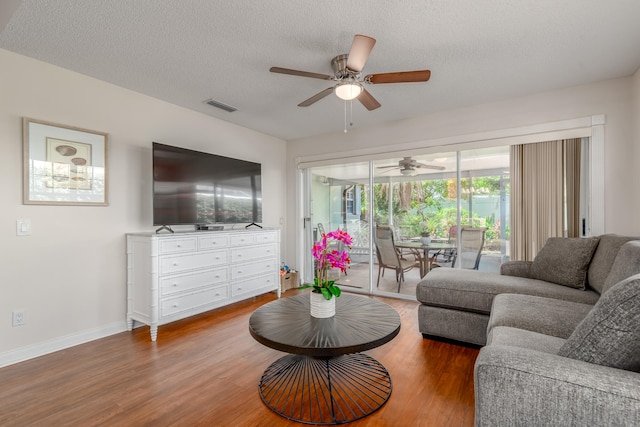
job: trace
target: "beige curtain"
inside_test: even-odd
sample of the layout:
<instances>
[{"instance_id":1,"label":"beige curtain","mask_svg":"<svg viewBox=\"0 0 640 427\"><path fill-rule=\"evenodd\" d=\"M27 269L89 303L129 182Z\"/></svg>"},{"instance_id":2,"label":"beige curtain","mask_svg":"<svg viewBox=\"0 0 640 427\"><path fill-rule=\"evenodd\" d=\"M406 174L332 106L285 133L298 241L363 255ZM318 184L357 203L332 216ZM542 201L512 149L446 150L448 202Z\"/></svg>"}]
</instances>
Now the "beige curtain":
<instances>
[{"instance_id":1,"label":"beige curtain","mask_svg":"<svg viewBox=\"0 0 640 427\"><path fill-rule=\"evenodd\" d=\"M572 215L570 232L579 235L580 158L580 139L575 140L551 141L532 144L515 145L511 147L511 260L533 260L548 238L564 235L565 225L565 213ZM565 197L571 208L565 211ZM568 179L565 187L565 178L570 175L572 179Z\"/></svg>"}]
</instances>

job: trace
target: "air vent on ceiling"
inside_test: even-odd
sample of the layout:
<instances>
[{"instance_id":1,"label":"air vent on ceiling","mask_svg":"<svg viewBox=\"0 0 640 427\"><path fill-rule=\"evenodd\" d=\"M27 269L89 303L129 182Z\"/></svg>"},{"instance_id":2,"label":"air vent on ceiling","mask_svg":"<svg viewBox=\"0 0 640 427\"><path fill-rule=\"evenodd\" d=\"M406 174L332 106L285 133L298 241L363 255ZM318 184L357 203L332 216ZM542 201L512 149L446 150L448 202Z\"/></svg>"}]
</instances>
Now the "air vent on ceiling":
<instances>
[{"instance_id":1,"label":"air vent on ceiling","mask_svg":"<svg viewBox=\"0 0 640 427\"><path fill-rule=\"evenodd\" d=\"M213 99L209 99L205 101L203 101L207 104L214 107L224 110L228 112L232 112L237 111L237 108L231 106L220 102Z\"/></svg>"}]
</instances>

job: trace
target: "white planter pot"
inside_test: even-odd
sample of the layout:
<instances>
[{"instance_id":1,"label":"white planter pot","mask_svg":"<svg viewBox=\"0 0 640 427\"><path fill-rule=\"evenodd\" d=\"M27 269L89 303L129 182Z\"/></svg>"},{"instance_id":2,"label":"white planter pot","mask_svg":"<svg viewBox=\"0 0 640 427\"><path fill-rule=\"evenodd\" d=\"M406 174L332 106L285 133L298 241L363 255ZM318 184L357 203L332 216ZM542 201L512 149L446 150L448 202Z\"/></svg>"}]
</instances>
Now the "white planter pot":
<instances>
[{"instance_id":1,"label":"white planter pot","mask_svg":"<svg viewBox=\"0 0 640 427\"><path fill-rule=\"evenodd\" d=\"M310 313L312 317L321 318L327 318L335 316L335 306L336 296L332 297L330 300L326 300L324 296L320 293L310 292Z\"/></svg>"}]
</instances>

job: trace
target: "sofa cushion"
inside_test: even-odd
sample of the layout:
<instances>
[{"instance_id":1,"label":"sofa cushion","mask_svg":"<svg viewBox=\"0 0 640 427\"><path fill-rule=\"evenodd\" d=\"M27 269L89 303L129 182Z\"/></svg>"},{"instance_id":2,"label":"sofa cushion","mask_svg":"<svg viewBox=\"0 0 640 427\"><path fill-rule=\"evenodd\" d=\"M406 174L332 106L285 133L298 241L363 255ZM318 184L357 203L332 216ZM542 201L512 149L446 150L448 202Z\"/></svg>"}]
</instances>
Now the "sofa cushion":
<instances>
[{"instance_id":1,"label":"sofa cushion","mask_svg":"<svg viewBox=\"0 0 640 427\"><path fill-rule=\"evenodd\" d=\"M455 310L421 304L418 310L418 319L420 332L428 336L434 336L448 339L482 346L486 344L487 334L487 323L489 319L488 315L472 312L459 310Z\"/></svg>"},{"instance_id":2,"label":"sofa cushion","mask_svg":"<svg viewBox=\"0 0 640 427\"><path fill-rule=\"evenodd\" d=\"M513 327L564 339L568 338L591 310L594 305L537 296L514 294L500 294L495 297L487 329L488 334L494 327Z\"/></svg>"},{"instance_id":3,"label":"sofa cushion","mask_svg":"<svg viewBox=\"0 0 640 427\"><path fill-rule=\"evenodd\" d=\"M593 290L583 291L539 280L527 278L501 275L496 273L462 269L438 268L429 272L418 285L416 291L416 298L423 304L440 307L486 314L490 313L493 300L496 295L506 293L512 293L541 296L594 305L600 296Z\"/></svg>"},{"instance_id":4,"label":"sofa cushion","mask_svg":"<svg viewBox=\"0 0 640 427\"><path fill-rule=\"evenodd\" d=\"M640 274L626 279L612 287L608 292L604 293L591 311L580 324L560 349L559 355L592 363L616 368L640 372L640 316Z\"/></svg>"},{"instance_id":5,"label":"sofa cushion","mask_svg":"<svg viewBox=\"0 0 640 427\"><path fill-rule=\"evenodd\" d=\"M565 339L551 336L536 332L510 327L500 326L491 330L487 337L487 345L503 345L524 348L551 354L557 354L564 343Z\"/></svg>"},{"instance_id":6,"label":"sofa cushion","mask_svg":"<svg viewBox=\"0 0 640 427\"><path fill-rule=\"evenodd\" d=\"M544 246L536 256L530 268L530 277L578 289L585 289L588 267L598 243L598 238L575 238L551 237L546 242Z\"/></svg>"},{"instance_id":7,"label":"sofa cushion","mask_svg":"<svg viewBox=\"0 0 640 427\"><path fill-rule=\"evenodd\" d=\"M503 275L513 276L520 277L529 277L530 269L532 262L533 261L515 260L503 262L500 266L500 274Z\"/></svg>"},{"instance_id":8,"label":"sofa cushion","mask_svg":"<svg viewBox=\"0 0 640 427\"><path fill-rule=\"evenodd\" d=\"M618 235L614 234L606 234L599 236L600 240L589 266L587 282L589 286L601 294L616 257L621 246L631 240L639 240L640 238L636 237Z\"/></svg>"},{"instance_id":9,"label":"sofa cushion","mask_svg":"<svg viewBox=\"0 0 640 427\"><path fill-rule=\"evenodd\" d=\"M630 241L622 245L619 250L609 274L602 289L602 293L604 293L613 286L619 282L627 278L640 273L640 241Z\"/></svg>"}]
</instances>

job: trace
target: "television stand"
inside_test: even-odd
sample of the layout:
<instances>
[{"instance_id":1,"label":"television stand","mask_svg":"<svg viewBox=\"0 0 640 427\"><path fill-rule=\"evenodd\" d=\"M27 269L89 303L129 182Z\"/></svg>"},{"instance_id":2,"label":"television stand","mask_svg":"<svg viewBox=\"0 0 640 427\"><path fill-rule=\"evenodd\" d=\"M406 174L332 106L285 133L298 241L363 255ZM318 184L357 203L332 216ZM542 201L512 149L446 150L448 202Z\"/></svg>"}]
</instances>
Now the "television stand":
<instances>
[{"instance_id":1,"label":"television stand","mask_svg":"<svg viewBox=\"0 0 640 427\"><path fill-rule=\"evenodd\" d=\"M245 228L250 228L248 227L254 226L258 227L262 229L263 227L258 224L254 222L251 223L245 226Z\"/></svg>"},{"instance_id":2,"label":"television stand","mask_svg":"<svg viewBox=\"0 0 640 427\"><path fill-rule=\"evenodd\" d=\"M158 233L164 229L168 230L169 232L174 233L174 232L169 225L163 225L154 232Z\"/></svg>"}]
</instances>

